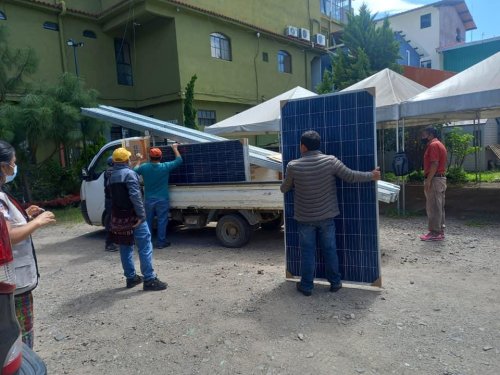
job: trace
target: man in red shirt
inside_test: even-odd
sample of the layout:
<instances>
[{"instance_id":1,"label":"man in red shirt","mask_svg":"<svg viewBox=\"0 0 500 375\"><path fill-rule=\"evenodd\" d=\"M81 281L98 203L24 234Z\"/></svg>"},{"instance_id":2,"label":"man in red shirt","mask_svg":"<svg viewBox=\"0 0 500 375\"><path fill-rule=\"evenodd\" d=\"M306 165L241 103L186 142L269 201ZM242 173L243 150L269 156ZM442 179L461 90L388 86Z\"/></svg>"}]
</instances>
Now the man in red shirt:
<instances>
[{"instance_id":1,"label":"man in red shirt","mask_svg":"<svg viewBox=\"0 0 500 375\"><path fill-rule=\"evenodd\" d=\"M426 208L428 219L429 234L419 236L422 241L440 241L444 240L445 216L445 193L447 186L445 177L447 161L447 151L444 145L437 137L437 130L432 127L428 127L422 133L422 142L427 145L424 156L424 174L425 178L424 185L424 191L426 199Z\"/></svg>"}]
</instances>

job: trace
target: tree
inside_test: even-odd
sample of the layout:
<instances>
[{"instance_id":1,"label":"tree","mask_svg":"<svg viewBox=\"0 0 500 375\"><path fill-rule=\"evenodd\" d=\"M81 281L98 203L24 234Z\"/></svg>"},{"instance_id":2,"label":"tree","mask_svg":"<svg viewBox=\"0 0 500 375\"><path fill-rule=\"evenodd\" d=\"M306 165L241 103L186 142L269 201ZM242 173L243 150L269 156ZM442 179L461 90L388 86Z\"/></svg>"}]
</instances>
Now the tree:
<instances>
[{"instance_id":1,"label":"tree","mask_svg":"<svg viewBox=\"0 0 500 375\"><path fill-rule=\"evenodd\" d=\"M322 82L316 86L316 92L319 94L325 94L333 92L334 87L333 82L333 75L331 71L327 69L325 69L323 75Z\"/></svg>"},{"instance_id":2,"label":"tree","mask_svg":"<svg viewBox=\"0 0 500 375\"><path fill-rule=\"evenodd\" d=\"M453 168L462 169L466 156L475 153L478 147L471 146L474 136L471 134L465 133L460 127L456 127L451 130L453 131L447 133L445 139L445 144L447 148L449 155L449 159L448 168L450 168L453 162Z\"/></svg>"},{"instance_id":3,"label":"tree","mask_svg":"<svg viewBox=\"0 0 500 375\"><path fill-rule=\"evenodd\" d=\"M195 81L198 79L196 74L191 77L191 78L185 89L184 113L184 126L194 129L198 129L196 122L196 115L197 111L194 107L194 91Z\"/></svg>"},{"instance_id":4,"label":"tree","mask_svg":"<svg viewBox=\"0 0 500 375\"><path fill-rule=\"evenodd\" d=\"M333 69L332 73L335 90L341 90L383 69L388 68L400 72L401 68L397 63L399 57L399 46L390 27L389 21L385 19L381 27L377 27L375 23L376 14L372 16L366 4L362 4L358 15L348 14L348 22L344 30L342 41L345 47L337 49L336 53L332 59L332 63Z\"/></svg>"},{"instance_id":5,"label":"tree","mask_svg":"<svg viewBox=\"0 0 500 375\"><path fill-rule=\"evenodd\" d=\"M25 80L27 77L35 72L38 66L38 60L34 51L32 48L20 49L12 49L8 44L8 32L6 27L2 25L0 28L0 104L5 102L8 93L21 93L20 91L25 88L26 84Z\"/></svg>"}]
</instances>

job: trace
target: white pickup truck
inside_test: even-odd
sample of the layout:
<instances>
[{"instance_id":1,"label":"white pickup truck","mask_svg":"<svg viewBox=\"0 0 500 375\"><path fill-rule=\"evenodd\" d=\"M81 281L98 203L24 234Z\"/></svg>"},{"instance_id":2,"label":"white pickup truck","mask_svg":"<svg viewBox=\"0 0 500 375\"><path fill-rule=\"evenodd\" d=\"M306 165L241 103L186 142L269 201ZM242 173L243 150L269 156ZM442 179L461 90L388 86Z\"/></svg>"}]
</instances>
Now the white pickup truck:
<instances>
[{"instance_id":1,"label":"white pickup truck","mask_svg":"<svg viewBox=\"0 0 500 375\"><path fill-rule=\"evenodd\" d=\"M191 228L202 228L212 222L217 222L216 231L217 238L224 247L241 247L248 243L254 230L260 227L267 229L280 228L282 224L283 210L283 197L280 191L280 181L264 182L255 181L251 182L212 184L170 185L170 215L171 223L179 223ZM104 196L104 172L107 167L107 160L114 150L122 145L122 139L106 144L95 156L87 168L82 171L81 200L81 211L86 222L91 225L103 225L105 213ZM141 138L130 138L127 140L136 140Z\"/></svg>"}]
</instances>

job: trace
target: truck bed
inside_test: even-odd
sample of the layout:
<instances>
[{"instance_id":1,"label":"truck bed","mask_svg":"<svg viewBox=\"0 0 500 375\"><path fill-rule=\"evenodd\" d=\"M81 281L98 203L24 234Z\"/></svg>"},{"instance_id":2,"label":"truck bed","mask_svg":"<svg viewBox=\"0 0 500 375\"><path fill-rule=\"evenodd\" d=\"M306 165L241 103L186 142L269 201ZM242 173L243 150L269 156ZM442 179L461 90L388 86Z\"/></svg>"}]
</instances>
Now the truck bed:
<instances>
[{"instance_id":1,"label":"truck bed","mask_svg":"<svg viewBox=\"0 0 500 375\"><path fill-rule=\"evenodd\" d=\"M225 183L177 185L170 185L170 205L171 209L225 209L238 210L242 209L251 210L283 210L283 196L280 190L280 186L281 182L276 181L270 182L255 182Z\"/></svg>"}]
</instances>

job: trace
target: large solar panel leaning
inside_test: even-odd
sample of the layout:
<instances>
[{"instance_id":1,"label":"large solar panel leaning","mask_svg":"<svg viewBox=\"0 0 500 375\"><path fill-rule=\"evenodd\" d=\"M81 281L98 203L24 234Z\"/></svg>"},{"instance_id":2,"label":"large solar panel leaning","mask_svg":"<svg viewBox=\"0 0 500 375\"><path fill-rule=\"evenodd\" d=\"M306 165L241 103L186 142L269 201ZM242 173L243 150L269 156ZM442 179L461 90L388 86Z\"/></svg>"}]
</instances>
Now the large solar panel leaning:
<instances>
[{"instance_id":1,"label":"large solar panel leaning","mask_svg":"<svg viewBox=\"0 0 500 375\"><path fill-rule=\"evenodd\" d=\"M288 162L300 157L299 143L301 134L308 130L316 130L320 135L322 140L321 151L325 154L335 155L348 167L354 170L371 171L376 167L375 96L368 90L339 94L334 94L282 102L281 117L281 136L284 172ZM349 184L337 178L336 183L340 215L335 218L336 230L336 242L342 279L348 282L366 284L374 286L381 286L380 258L378 240L378 215L377 188L375 182ZM298 278L300 274L300 250L297 223L293 218L293 190L284 196L285 215L286 278ZM318 247L316 259L316 279L323 279L325 275L324 261Z\"/></svg>"}]
</instances>

